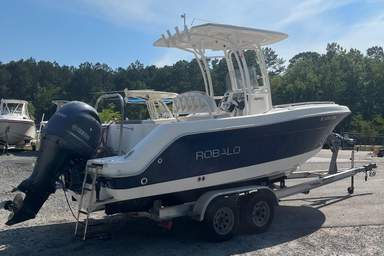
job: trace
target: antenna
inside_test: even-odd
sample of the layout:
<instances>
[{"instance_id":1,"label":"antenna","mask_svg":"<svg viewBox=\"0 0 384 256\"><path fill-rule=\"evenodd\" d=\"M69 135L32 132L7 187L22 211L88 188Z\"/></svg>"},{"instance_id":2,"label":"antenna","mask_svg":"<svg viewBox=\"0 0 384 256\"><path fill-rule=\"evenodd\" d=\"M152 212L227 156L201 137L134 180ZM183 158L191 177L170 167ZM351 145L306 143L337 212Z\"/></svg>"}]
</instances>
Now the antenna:
<instances>
[{"instance_id":1,"label":"antenna","mask_svg":"<svg viewBox=\"0 0 384 256\"><path fill-rule=\"evenodd\" d=\"M185 12L182 16L181 14L181 18L185 19L184 20L184 27L186 24L186 15Z\"/></svg>"}]
</instances>

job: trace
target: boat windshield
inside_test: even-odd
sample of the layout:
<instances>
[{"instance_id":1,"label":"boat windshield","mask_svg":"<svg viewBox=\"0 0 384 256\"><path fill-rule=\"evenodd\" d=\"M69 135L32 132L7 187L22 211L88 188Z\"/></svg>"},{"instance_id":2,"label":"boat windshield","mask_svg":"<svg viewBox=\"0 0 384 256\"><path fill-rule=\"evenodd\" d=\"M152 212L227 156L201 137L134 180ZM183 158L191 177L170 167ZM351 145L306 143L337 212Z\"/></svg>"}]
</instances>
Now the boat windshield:
<instances>
[{"instance_id":1,"label":"boat windshield","mask_svg":"<svg viewBox=\"0 0 384 256\"><path fill-rule=\"evenodd\" d=\"M158 91L148 90L132 90L124 89L125 97L125 102L132 104L146 104L148 112L152 120L165 119L170 119L174 118L170 110L166 104L171 102L178 94L176 93Z\"/></svg>"},{"instance_id":2,"label":"boat windshield","mask_svg":"<svg viewBox=\"0 0 384 256\"><path fill-rule=\"evenodd\" d=\"M230 75L230 73L227 73L226 78L226 87L227 91L239 90L243 90L243 83L246 87L244 79L241 73L243 71L239 69L235 69L234 71L236 80L233 85L231 82ZM249 66L245 71L249 73L250 84L252 89L258 89L262 86L262 77L256 73L256 68L253 66Z\"/></svg>"},{"instance_id":3,"label":"boat windshield","mask_svg":"<svg viewBox=\"0 0 384 256\"><path fill-rule=\"evenodd\" d=\"M3 107L1 114L17 114L21 115L23 112L23 104L19 103L6 103Z\"/></svg>"}]
</instances>

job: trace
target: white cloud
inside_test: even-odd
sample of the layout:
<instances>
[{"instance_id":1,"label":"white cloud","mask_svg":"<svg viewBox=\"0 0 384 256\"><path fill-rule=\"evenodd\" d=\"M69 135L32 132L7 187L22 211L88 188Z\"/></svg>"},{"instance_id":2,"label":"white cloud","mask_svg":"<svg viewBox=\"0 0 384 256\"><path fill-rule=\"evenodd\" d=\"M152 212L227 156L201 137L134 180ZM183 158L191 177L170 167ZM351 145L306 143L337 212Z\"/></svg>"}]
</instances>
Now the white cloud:
<instances>
[{"instance_id":1,"label":"white cloud","mask_svg":"<svg viewBox=\"0 0 384 256\"><path fill-rule=\"evenodd\" d=\"M334 1L332 0L306 0L308 1L301 2L297 5L292 8L291 9L290 13L287 17L277 23L279 26L284 27L293 23L301 22L308 19L312 18L317 15L324 12L341 7L355 1L355 0Z\"/></svg>"},{"instance_id":2,"label":"white cloud","mask_svg":"<svg viewBox=\"0 0 384 256\"><path fill-rule=\"evenodd\" d=\"M276 23L282 15L287 15L288 6L291 6L299 0L275 0L271 1L263 0L237 0L235 6L233 0L221 0L219 6L217 1L207 0L195 0L192 6L189 2L158 0L143 0L139 1L131 0L75 0L82 4L89 15L122 26L134 28L138 26L143 27L153 26L157 27L166 25L172 28L176 25L183 26L183 20L180 16L185 13L187 14L187 25L190 26L193 19L196 18L217 22L242 25L254 27L264 26L268 24Z\"/></svg>"},{"instance_id":3,"label":"white cloud","mask_svg":"<svg viewBox=\"0 0 384 256\"><path fill-rule=\"evenodd\" d=\"M329 43L335 42L344 48L348 50L352 48L360 50L364 55L367 49L374 46L380 46L384 47L384 26L384 13L373 17L366 18L365 21L359 24L353 24L348 27L336 24L333 26L328 25L324 27L314 26L312 22L310 22L309 26L316 27L316 31L305 31L302 39L301 37L301 33L297 32L293 33L290 38L278 44L272 45L272 49L281 57L285 59L287 65L290 58L299 53L309 51L316 52L322 54L326 53L326 45Z\"/></svg>"},{"instance_id":4,"label":"white cloud","mask_svg":"<svg viewBox=\"0 0 384 256\"><path fill-rule=\"evenodd\" d=\"M194 57L191 53L185 52L178 49L170 48L166 49L158 49L163 53L159 55L161 56L153 60L153 65L157 66L158 67L162 67L166 65L170 66L181 60L185 60L189 61L193 59Z\"/></svg>"},{"instance_id":5,"label":"white cloud","mask_svg":"<svg viewBox=\"0 0 384 256\"><path fill-rule=\"evenodd\" d=\"M373 46L384 46L384 14L380 14L380 15L373 17L369 20L365 22L351 27L351 29L340 38L339 43L342 46L347 49L354 48L358 49L365 54L367 49Z\"/></svg>"},{"instance_id":6,"label":"white cloud","mask_svg":"<svg viewBox=\"0 0 384 256\"><path fill-rule=\"evenodd\" d=\"M172 33L175 26L183 27L183 20L179 15L187 13L187 24L189 28L194 17L212 21L275 30L281 30L289 34L290 38L272 47L280 57L288 60L296 54L306 51L315 51L323 54L327 43L337 42L344 47L365 48L364 39L366 45L377 44L382 38L381 30L369 31L363 31L368 29L372 30L375 25L382 29L380 19L371 21L361 25L352 30L344 26L351 26L366 15L373 15L366 12L353 18L347 15L350 8L355 8L354 3L361 4L371 3L372 8L379 9L382 0L249 0L237 0L235 7L233 0L221 0L219 6L216 1L208 0L195 0L193 5L187 2L159 0L141 0L140 2L131 0L75 0L75 11L81 14L94 17L127 29L121 31L128 34L132 30L138 31L137 37L131 40L141 41L140 34L152 35L155 42L168 28ZM168 49L164 51L159 50L161 57L156 57L150 54L145 61L158 66L171 65L181 59L191 60L192 55L175 50ZM201 24L197 20L194 24Z\"/></svg>"},{"instance_id":7,"label":"white cloud","mask_svg":"<svg viewBox=\"0 0 384 256\"><path fill-rule=\"evenodd\" d=\"M156 11L156 2L152 0L142 0L138 1L132 0L115 0L111 1L105 0L78 0L85 4L89 7L91 11L96 11L97 14L104 16L103 18L117 24L130 26L130 24L139 22L144 23L149 23L158 22L162 20Z\"/></svg>"}]
</instances>

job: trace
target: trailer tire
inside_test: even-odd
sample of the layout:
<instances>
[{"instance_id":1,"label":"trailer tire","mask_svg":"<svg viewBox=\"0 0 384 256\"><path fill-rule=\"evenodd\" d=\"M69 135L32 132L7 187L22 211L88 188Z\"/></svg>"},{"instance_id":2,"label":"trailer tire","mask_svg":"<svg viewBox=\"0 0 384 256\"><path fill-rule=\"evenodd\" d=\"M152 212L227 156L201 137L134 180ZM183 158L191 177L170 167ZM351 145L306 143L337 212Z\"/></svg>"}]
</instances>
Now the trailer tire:
<instances>
[{"instance_id":1,"label":"trailer tire","mask_svg":"<svg viewBox=\"0 0 384 256\"><path fill-rule=\"evenodd\" d=\"M243 228L247 233L251 233L255 234L262 233L268 230L272 222L274 214L274 199L269 194L260 192L255 192L257 193L252 193L246 196L245 200L242 202L240 212L240 220Z\"/></svg>"},{"instance_id":2,"label":"trailer tire","mask_svg":"<svg viewBox=\"0 0 384 256\"><path fill-rule=\"evenodd\" d=\"M237 230L239 223L239 213L236 204L228 198L220 197L213 200L208 206L204 216L204 221L205 233L208 239L213 242L221 242L230 240L235 234Z\"/></svg>"}]
</instances>

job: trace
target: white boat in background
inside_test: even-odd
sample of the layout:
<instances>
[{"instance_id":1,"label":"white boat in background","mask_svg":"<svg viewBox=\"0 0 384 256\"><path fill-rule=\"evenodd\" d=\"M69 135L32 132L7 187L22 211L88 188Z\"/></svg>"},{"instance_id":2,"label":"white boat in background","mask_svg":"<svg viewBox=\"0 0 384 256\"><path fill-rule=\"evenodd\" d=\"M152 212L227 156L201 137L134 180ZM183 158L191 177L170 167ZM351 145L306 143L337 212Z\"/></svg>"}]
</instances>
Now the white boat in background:
<instances>
[{"instance_id":1,"label":"white boat in background","mask_svg":"<svg viewBox=\"0 0 384 256\"><path fill-rule=\"evenodd\" d=\"M57 111L64 105L69 102L71 101L63 100L53 100L52 103L54 103L57 107L56 106L56 111ZM39 126L39 130L37 131L38 135L38 141L40 137L40 133L42 129L48 122L48 120L46 121L44 120L45 114L43 113L41 121Z\"/></svg>"},{"instance_id":2,"label":"white boat in background","mask_svg":"<svg viewBox=\"0 0 384 256\"><path fill-rule=\"evenodd\" d=\"M36 127L34 122L31 118L28 112L28 102L23 100L9 99L2 99L0 109L1 113L0 118L0 142L4 148L4 146L8 147L9 145L14 146L22 146L26 144L35 139L36 135Z\"/></svg>"}]
</instances>

